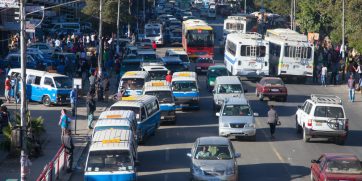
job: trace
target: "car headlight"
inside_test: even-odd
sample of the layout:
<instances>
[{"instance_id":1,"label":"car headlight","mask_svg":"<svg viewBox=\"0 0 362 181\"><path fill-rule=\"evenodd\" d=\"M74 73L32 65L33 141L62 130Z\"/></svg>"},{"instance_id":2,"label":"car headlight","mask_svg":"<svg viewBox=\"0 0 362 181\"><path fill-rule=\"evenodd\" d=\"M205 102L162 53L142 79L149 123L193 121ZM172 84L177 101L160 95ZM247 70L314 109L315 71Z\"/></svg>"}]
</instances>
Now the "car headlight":
<instances>
[{"instance_id":1,"label":"car headlight","mask_svg":"<svg viewBox=\"0 0 362 181\"><path fill-rule=\"evenodd\" d=\"M198 167L194 165L192 171L193 169L193 173L199 175L203 175L203 171Z\"/></svg>"},{"instance_id":2,"label":"car headlight","mask_svg":"<svg viewBox=\"0 0 362 181\"><path fill-rule=\"evenodd\" d=\"M227 168L225 173L227 174L225 175L231 175L235 174L235 169L233 167L229 167Z\"/></svg>"},{"instance_id":3,"label":"car headlight","mask_svg":"<svg viewBox=\"0 0 362 181\"><path fill-rule=\"evenodd\" d=\"M246 124L245 126L251 128L255 128L255 124L251 123L250 124Z\"/></svg>"}]
</instances>

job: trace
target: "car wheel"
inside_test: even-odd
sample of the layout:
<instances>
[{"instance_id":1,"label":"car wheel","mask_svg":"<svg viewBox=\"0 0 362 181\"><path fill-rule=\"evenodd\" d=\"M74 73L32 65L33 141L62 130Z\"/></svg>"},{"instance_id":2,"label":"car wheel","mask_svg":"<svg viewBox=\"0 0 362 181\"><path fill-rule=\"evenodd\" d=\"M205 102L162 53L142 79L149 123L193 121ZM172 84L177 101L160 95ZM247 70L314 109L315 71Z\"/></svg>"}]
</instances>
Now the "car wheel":
<instances>
[{"instance_id":1,"label":"car wheel","mask_svg":"<svg viewBox=\"0 0 362 181\"><path fill-rule=\"evenodd\" d=\"M306 129L305 127L303 130L303 141L305 142L309 142L310 141L310 137L308 134L307 136Z\"/></svg>"},{"instance_id":2,"label":"car wheel","mask_svg":"<svg viewBox=\"0 0 362 181\"><path fill-rule=\"evenodd\" d=\"M43 105L47 106L47 107L51 105L51 101L49 97L50 96L44 96L42 100Z\"/></svg>"},{"instance_id":3,"label":"car wheel","mask_svg":"<svg viewBox=\"0 0 362 181\"><path fill-rule=\"evenodd\" d=\"M264 97L261 93L259 93L259 97L258 95L260 101L263 101Z\"/></svg>"},{"instance_id":4,"label":"car wheel","mask_svg":"<svg viewBox=\"0 0 362 181\"><path fill-rule=\"evenodd\" d=\"M345 138L337 137L335 140L336 144L340 145L344 145L345 143L346 138L345 140Z\"/></svg>"},{"instance_id":5,"label":"car wheel","mask_svg":"<svg viewBox=\"0 0 362 181\"><path fill-rule=\"evenodd\" d=\"M297 118L297 116L295 121L296 123L296 131L299 135L300 132L301 134L302 128L298 123Z\"/></svg>"}]
</instances>

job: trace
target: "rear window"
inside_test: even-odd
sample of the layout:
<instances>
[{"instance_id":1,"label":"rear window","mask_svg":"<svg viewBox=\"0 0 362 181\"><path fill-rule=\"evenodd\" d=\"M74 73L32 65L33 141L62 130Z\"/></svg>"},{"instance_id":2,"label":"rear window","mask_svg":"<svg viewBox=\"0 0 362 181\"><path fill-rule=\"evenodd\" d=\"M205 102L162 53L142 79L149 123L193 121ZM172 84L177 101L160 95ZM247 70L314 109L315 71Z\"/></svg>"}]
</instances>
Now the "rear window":
<instances>
[{"instance_id":1,"label":"rear window","mask_svg":"<svg viewBox=\"0 0 362 181\"><path fill-rule=\"evenodd\" d=\"M326 171L327 173L346 174L362 174L362 167L360 162L358 161L360 160L349 160L345 159L347 160L332 160L328 162Z\"/></svg>"},{"instance_id":2,"label":"rear window","mask_svg":"<svg viewBox=\"0 0 362 181\"><path fill-rule=\"evenodd\" d=\"M318 106L315 108L314 115L316 117L320 117L337 118L344 118L344 113L342 108L340 107L323 106Z\"/></svg>"}]
</instances>

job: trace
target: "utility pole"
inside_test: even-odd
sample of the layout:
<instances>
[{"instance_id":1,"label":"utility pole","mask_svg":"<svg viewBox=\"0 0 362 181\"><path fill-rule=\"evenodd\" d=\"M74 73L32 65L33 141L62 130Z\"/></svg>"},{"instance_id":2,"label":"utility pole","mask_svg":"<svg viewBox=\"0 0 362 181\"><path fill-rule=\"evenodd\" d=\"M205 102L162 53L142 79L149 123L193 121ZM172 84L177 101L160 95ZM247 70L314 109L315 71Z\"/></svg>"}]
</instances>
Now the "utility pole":
<instances>
[{"instance_id":1,"label":"utility pole","mask_svg":"<svg viewBox=\"0 0 362 181\"><path fill-rule=\"evenodd\" d=\"M247 12L246 7L247 9L247 0L244 0L244 14L248 13Z\"/></svg>"},{"instance_id":2,"label":"utility pole","mask_svg":"<svg viewBox=\"0 0 362 181\"><path fill-rule=\"evenodd\" d=\"M291 9L290 14L291 12L290 17L290 28L292 31L294 26L293 23L293 1L291 1L291 7L290 5Z\"/></svg>"},{"instance_id":3,"label":"utility pole","mask_svg":"<svg viewBox=\"0 0 362 181\"><path fill-rule=\"evenodd\" d=\"M118 0L118 4L117 17L117 34L116 47L116 51L117 55L119 55L119 51L120 47L119 45L120 27L120 0Z\"/></svg>"},{"instance_id":4,"label":"utility pole","mask_svg":"<svg viewBox=\"0 0 362 181\"><path fill-rule=\"evenodd\" d=\"M20 172L21 181L23 181L27 180L27 178L29 162L27 153L26 136L27 133L26 128L27 121L26 120L26 113L27 109L26 100L26 83L25 85L26 77L26 59L25 30L25 20L26 14L24 4L25 4L24 0L20 0L19 3L20 9L19 14L20 12L20 44L21 72L21 110L20 108L21 116L21 128L20 132L21 154L20 162L21 168L21 174Z\"/></svg>"},{"instance_id":5,"label":"utility pole","mask_svg":"<svg viewBox=\"0 0 362 181\"><path fill-rule=\"evenodd\" d=\"M346 51L345 46L346 48L345 43L345 0L342 0L342 41L341 52L343 61L345 61L345 49Z\"/></svg>"},{"instance_id":6,"label":"utility pole","mask_svg":"<svg viewBox=\"0 0 362 181\"><path fill-rule=\"evenodd\" d=\"M131 38L131 28L130 19L128 22L128 37ZM131 0L129 0L129 7L128 11L130 18L132 14L131 13Z\"/></svg>"},{"instance_id":7,"label":"utility pole","mask_svg":"<svg viewBox=\"0 0 362 181\"><path fill-rule=\"evenodd\" d=\"M100 0L99 15L99 26L98 43L98 76L101 77L102 73L102 65L103 53L103 49L102 32L102 18L103 2L105 0Z\"/></svg>"},{"instance_id":8,"label":"utility pole","mask_svg":"<svg viewBox=\"0 0 362 181\"><path fill-rule=\"evenodd\" d=\"M296 31L296 20L295 22L296 18L296 0L293 0L293 30Z\"/></svg>"}]
</instances>

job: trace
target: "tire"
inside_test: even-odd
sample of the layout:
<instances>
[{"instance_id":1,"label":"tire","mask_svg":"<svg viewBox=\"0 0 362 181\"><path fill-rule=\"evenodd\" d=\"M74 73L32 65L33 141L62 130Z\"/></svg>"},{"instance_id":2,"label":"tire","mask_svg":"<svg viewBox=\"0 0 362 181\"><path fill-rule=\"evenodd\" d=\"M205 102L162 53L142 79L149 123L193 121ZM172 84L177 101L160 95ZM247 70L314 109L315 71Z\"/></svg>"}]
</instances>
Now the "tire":
<instances>
[{"instance_id":1,"label":"tire","mask_svg":"<svg viewBox=\"0 0 362 181\"><path fill-rule=\"evenodd\" d=\"M344 145L345 144L345 140L347 139L344 138L338 137L335 139L335 143L339 145Z\"/></svg>"},{"instance_id":2,"label":"tire","mask_svg":"<svg viewBox=\"0 0 362 181\"><path fill-rule=\"evenodd\" d=\"M303 132L303 141L305 142L309 142L310 140L310 136L306 134L306 130L304 127Z\"/></svg>"},{"instance_id":3,"label":"tire","mask_svg":"<svg viewBox=\"0 0 362 181\"><path fill-rule=\"evenodd\" d=\"M260 95L257 97L259 97L259 101L263 101L264 97L262 94L258 94Z\"/></svg>"},{"instance_id":4,"label":"tire","mask_svg":"<svg viewBox=\"0 0 362 181\"><path fill-rule=\"evenodd\" d=\"M42 101L43 105L49 107L51 105L51 101L49 97L50 96L44 96L42 99Z\"/></svg>"},{"instance_id":5,"label":"tire","mask_svg":"<svg viewBox=\"0 0 362 181\"><path fill-rule=\"evenodd\" d=\"M299 134L302 132L302 128L298 123L297 116L295 121L296 123L296 133Z\"/></svg>"}]
</instances>

